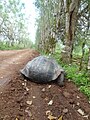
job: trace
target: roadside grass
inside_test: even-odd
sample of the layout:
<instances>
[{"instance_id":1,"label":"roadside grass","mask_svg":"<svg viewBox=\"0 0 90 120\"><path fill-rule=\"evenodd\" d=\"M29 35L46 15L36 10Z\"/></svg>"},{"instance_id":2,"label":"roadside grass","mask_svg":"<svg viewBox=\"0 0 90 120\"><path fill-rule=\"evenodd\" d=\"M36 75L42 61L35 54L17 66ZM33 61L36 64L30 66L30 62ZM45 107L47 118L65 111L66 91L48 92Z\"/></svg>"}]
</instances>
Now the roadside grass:
<instances>
[{"instance_id":1,"label":"roadside grass","mask_svg":"<svg viewBox=\"0 0 90 120\"><path fill-rule=\"evenodd\" d=\"M80 71L79 70L79 62L77 65L77 59L79 58L75 57L76 61L76 64L74 61L72 64L66 65L68 64L63 64L63 62L61 60L60 51L56 51L53 55L53 56L57 61L64 69L65 70L67 75L67 79L75 83L81 92L85 94L89 99L90 101L90 80L87 72L85 68ZM86 66L85 64L84 66Z\"/></svg>"},{"instance_id":2,"label":"roadside grass","mask_svg":"<svg viewBox=\"0 0 90 120\"><path fill-rule=\"evenodd\" d=\"M23 46L16 45L12 46L8 46L7 44L2 44L4 43L0 42L0 50L14 50L23 49Z\"/></svg>"},{"instance_id":3,"label":"roadside grass","mask_svg":"<svg viewBox=\"0 0 90 120\"><path fill-rule=\"evenodd\" d=\"M9 45L5 43L1 42L0 43L0 50L19 50L20 49L31 48L35 49L34 45L32 44L28 45L30 44L27 45L21 44L15 44L12 46Z\"/></svg>"},{"instance_id":4,"label":"roadside grass","mask_svg":"<svg viewBox=\"0 0 90 120\"><path fill-rule=\"evenodd\" d=\"M90 82L88 76L88 75L84 70L80 71L78 70L78 66L75 64L71 64L73 65L64 65L64 68L67 74L67 79L71 80L72 81L79 87L80 91L84 93L86 96L87 94L87 96L90 100Z\"/></svg>"},{"instance_id":5,"label":"roadside grass","mask_svg":"<svg viewBox=\"0 0 90 120\"><path fill-rule=\"evenodd\" d=\"M8 46L4 45L6 46L0 46L0 50L13 50L24 49L22 47L16 46Z\"/></svg>"}]
</instances>

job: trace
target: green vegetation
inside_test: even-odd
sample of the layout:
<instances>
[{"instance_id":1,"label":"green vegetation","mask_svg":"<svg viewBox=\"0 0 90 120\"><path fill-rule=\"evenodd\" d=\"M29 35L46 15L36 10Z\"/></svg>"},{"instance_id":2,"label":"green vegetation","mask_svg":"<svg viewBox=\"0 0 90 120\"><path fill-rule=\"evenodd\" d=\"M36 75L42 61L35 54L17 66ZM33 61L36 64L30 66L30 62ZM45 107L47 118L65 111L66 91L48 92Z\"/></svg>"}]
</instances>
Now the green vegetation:
<instances>
[{"instance_id":1,"label":"green vegetation","mask_svg":"<svg viewBox=\"0 0 90 120\"><path fill-rule=\"evenodd\" d=\"M69 79L75 83L80 89L80 91L82 91L85 95L86 93L87 97L89 97L90 100L90 82L88 76L88 74L83 70L84 71L79 71L79 69L77 65L76 64L72 65L74 64L70 65L65 65L64 67L66 71L67 75L67 79Z\"/></svg>"},{"instance_id":2,"label":"green vegetation","mask_svg":"<svg viewBox=\"0 0 90 120\"><path fill-rule=\"evenodd\" d=\"M6 45L8 44L2 44L4 43L0 42L0 50L12 50L16 49L16 50L18 49L22 49L23 48L17 45L11 46Z\"/></svg>"},{"instance_id":3,"label":"green vegetation","mask_svg":"<svg viewBox=\"0 0 90 120\"><path fill-rule=\"evenodd\" d=\"M0 42L0 50L15 50L29 48L33 48L34 46L32 42L30 41L24 43L18 44L15 43L12 47L12 44L11 46L4 42Z\"/></svg>"},{"instance_id":4,"label":"green vegetation","mask_svg":"<svg viewBox=\"0 0 90 120\"><path fill-rule=\"evenodd\" d=\"M18 0L1 0L0 3L0 48L1 50L8 49L17 49L22 48L31 47L32 43L30 39L30 34L28 30L28 23L29 25L28 15L26 18L25 11L25 5L22 1Z\"/></svg>"},{"instance_id":5,"label":"green vegetation","mask_svg":"<svg viewBox=\"0 0 90 120\"><path fill-rule=\"evenodd\" d=\"M90 82L88 74L85 68L80 71L79 70L79 64L78 66L79 62L77 65L77 60L76 62L72 62L72 64L66 65L68 64L64 64L61 60L60 51L57 49L55 53L54 52L53 56L57 61L64 69L66 71L67 77L66 78L71 81L75 83L82 93L83 92L90 100ZM75 60L76 59L80 58L82 56L78 55L77 54L77 58L75 56ZM87 59L87 54L85 55L86 57ZM85 67L85 62L84 65Z\"/></svg>"}]
</instances>

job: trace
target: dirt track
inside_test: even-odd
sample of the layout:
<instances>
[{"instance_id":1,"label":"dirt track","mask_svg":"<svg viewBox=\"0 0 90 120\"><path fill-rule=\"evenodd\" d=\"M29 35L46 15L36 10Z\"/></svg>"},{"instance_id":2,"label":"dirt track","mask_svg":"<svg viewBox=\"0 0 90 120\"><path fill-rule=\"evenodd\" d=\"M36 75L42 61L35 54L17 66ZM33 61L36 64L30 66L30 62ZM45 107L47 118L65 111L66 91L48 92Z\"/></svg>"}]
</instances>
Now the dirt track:
<instances>
[{"instance_id":1,"label":"dirt track","mask_svg":"<svg viewBox=\"0 0 90 120\"><path fill-rule=\"evenodd\" d=\"M59 120L60 116L62 116L63 120L90 120L90 103L89 103L87 98L81 93L78 90L74 84L68 81L66 82L65 86L61 88L54 83L48 84L42 84L42 85L31 82L24 79L21 75L19 71L27 62L39 54L36 51L32 50L17 50L19 51L13 50L15 51L0 51L0 120L50 120L50 117L50 116L54 116L56 118L51 120Z\"/></svg>"}]
</instances>

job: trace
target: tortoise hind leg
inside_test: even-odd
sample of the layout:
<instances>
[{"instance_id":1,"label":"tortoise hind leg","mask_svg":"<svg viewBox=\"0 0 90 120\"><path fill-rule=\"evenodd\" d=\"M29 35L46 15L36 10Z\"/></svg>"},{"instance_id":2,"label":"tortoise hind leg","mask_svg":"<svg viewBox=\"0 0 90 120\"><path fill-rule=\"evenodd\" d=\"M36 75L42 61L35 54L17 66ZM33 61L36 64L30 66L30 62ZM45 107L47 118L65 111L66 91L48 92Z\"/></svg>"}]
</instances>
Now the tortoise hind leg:
<instances>
[{"instance_id":1,"label":"tortoise hind leg","mask_svg":"<svg viewBox=\"0 0 90 120\"><path fill-rule=\"evenodd\" d=\"M65 77L63 72L62 72L57 79L57 82L60 87L64 86L64 81Z\"/></svg>"}]
</instances>

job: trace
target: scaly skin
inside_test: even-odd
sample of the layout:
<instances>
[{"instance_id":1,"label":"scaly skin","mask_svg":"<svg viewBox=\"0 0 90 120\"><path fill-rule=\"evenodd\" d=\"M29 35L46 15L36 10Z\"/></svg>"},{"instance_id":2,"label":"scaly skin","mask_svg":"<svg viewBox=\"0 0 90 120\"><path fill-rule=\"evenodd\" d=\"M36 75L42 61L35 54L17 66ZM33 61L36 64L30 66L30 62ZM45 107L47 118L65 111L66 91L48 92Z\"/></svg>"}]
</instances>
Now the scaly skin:
<instances>
[{"instance_id":1,"label":"scaly skin","mask_svg":"<svg viewBox=\"0 0 90 120\"><path fill-rule=\"evenodd\" d=\"M57 82L60 87L64 86L65 82L64 84L65 75L64 72L61 72L60 76L57 78Z\"/></svg>"}]
</instances>

